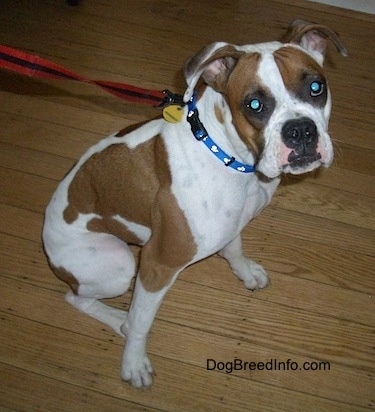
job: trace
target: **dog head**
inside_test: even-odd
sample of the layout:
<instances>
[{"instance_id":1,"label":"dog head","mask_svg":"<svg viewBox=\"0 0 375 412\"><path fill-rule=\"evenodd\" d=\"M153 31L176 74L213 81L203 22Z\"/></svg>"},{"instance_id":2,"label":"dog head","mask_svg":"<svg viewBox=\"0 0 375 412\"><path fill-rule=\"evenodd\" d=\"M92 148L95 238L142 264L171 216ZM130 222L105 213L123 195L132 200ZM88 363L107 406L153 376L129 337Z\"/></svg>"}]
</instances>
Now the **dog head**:
<instances>
[{"instance_id":1,"label":"dog head","mask_svg":"<svg viewBox=\"0 0 375 412\"><path fill-rule=\"evenodd\" d=\"M332 41L342 55L346 56L347 52L336 34L330 29L322 25L297 20L292 23L282 41L240 46L219 42L208 45L185 63L184 72L188 87L184 96L184 102L189 100L200 78L211 88L222 95L226 105L231 114L231 122L234 126L237 134L258 160L256 169L268 177L272 178L284 173L298 174L310 171L322 165L329 166L333 158L333 150L331 141L327 131L331 108L331 96L322 66L328 39Z\"/></svg>"}]
</instances>

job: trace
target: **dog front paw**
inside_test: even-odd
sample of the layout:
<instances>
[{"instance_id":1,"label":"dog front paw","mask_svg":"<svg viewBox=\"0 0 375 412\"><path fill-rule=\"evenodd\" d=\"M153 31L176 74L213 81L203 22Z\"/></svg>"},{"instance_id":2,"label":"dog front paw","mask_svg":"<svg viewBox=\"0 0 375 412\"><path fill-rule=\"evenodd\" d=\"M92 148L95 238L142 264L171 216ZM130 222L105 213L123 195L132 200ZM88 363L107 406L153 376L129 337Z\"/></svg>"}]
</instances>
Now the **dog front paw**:
<instances>
[{"instance_id":1,"label":"dog front paw","mask_svg":"<svg viewBox=\"0 0 375 412\"><path fill-rule=\"evenodd\" d=\"M121 378L136 388L146 388L150 387L153 383L153 369L150 361L147 356L140 359L133 359L128 361L124 361L123 364L121 374Z\"/></svg>"},{"instance_id":2,"label":"dog front paw","mask_svg":"<svg viewBox=\"0 0 375 412\"><path fill-rule=\"evenodd\" d=\"M241 267L237 267L234 272L239 279L243 281L246 288L252 290L260 289L264 288L269 284L269 280L267 272L262 268L264 267L249 259L245 258L242 262Z\"/></svg>"}]
</instances>

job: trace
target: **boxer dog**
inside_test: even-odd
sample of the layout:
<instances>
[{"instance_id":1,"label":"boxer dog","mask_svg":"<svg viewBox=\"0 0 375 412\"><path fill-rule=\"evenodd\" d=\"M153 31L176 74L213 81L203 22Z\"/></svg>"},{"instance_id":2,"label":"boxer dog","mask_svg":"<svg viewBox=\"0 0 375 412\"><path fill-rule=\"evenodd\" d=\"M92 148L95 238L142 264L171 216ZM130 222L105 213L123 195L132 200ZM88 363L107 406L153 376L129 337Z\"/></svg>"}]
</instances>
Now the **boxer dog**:
<instances>
[{"instance_id":1,"label":"boxer dog","mask_svg":"<svg viewBox=\"0 0 375 412\"><path fill-rule=\"evenodd\" d=\"M88 150L59 185L46 210L43 233L44 247L51 266L57 277L69 284L71 291L67 293L66 300L79 310L109 325L126 340L122 362L121 377L136 387L149 387L153 381L153 370L146 351L147 336L163 298L182 270L193 263L216 253L228 261L232 271L251 290L267 287L268 277L262 266L243 256L240 234L242 230L270 201L283 173L300 174L331 164L333 157L332 143L327 131L331 107L331 96L322 66L328 39L332 41L343 56L347 52L334 31L322 25L296 20L291 24L283 41L241 46L220 42L208 45L185 63L184 70L187 87L179 108L183 116L180 122L169 122L162 118L109 136ZM103 304L100 299L123 295L137 270L138 274L129 311L125 312ZM138 270L128 244L143 246Z\"/></svg>"}]
</instances>

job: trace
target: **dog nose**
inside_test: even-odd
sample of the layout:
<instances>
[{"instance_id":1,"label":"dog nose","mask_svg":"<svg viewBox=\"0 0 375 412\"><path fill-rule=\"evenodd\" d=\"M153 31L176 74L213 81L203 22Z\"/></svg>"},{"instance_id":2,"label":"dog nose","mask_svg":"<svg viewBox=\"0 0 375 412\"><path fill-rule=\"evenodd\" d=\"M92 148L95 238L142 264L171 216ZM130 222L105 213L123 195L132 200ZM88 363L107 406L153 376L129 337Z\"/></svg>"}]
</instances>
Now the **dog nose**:
<instances>
[{"instance_id":1,"label":"dog nose","mask_svg":"<svg viewBox=\"0 0 375 412\"><path fill-rule=\"evenodd\" d=\"M285 145L289 148L295 151L300 154L306 154L306 152L315 151L317 147L318 141L318 135L317 128L314 122L310 119L306 117L302 117L304 118L295 119L287 121L284 125L282 129L282 139Z\"/></svg>"}]
</instances>

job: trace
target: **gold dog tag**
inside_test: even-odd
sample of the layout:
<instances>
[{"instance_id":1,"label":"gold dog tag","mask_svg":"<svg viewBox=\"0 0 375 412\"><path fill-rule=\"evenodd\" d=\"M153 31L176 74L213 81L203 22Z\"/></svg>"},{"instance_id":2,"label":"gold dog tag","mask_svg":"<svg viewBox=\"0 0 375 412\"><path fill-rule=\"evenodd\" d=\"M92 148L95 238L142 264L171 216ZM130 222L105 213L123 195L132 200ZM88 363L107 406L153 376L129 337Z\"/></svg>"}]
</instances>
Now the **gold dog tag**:
<instances>
[{"instance_id":1,"label":"gold dog tag","mask_svg":"<svg viewBox=\"0 0 375 412\"><path fill-rule=\"evenodd\" d=\"M182 120L183 114L183 108L179 105L173 104L168 106L163 109L163 117L167 122L174 123L178 123Z\"/></svg>"}]
</instances>

